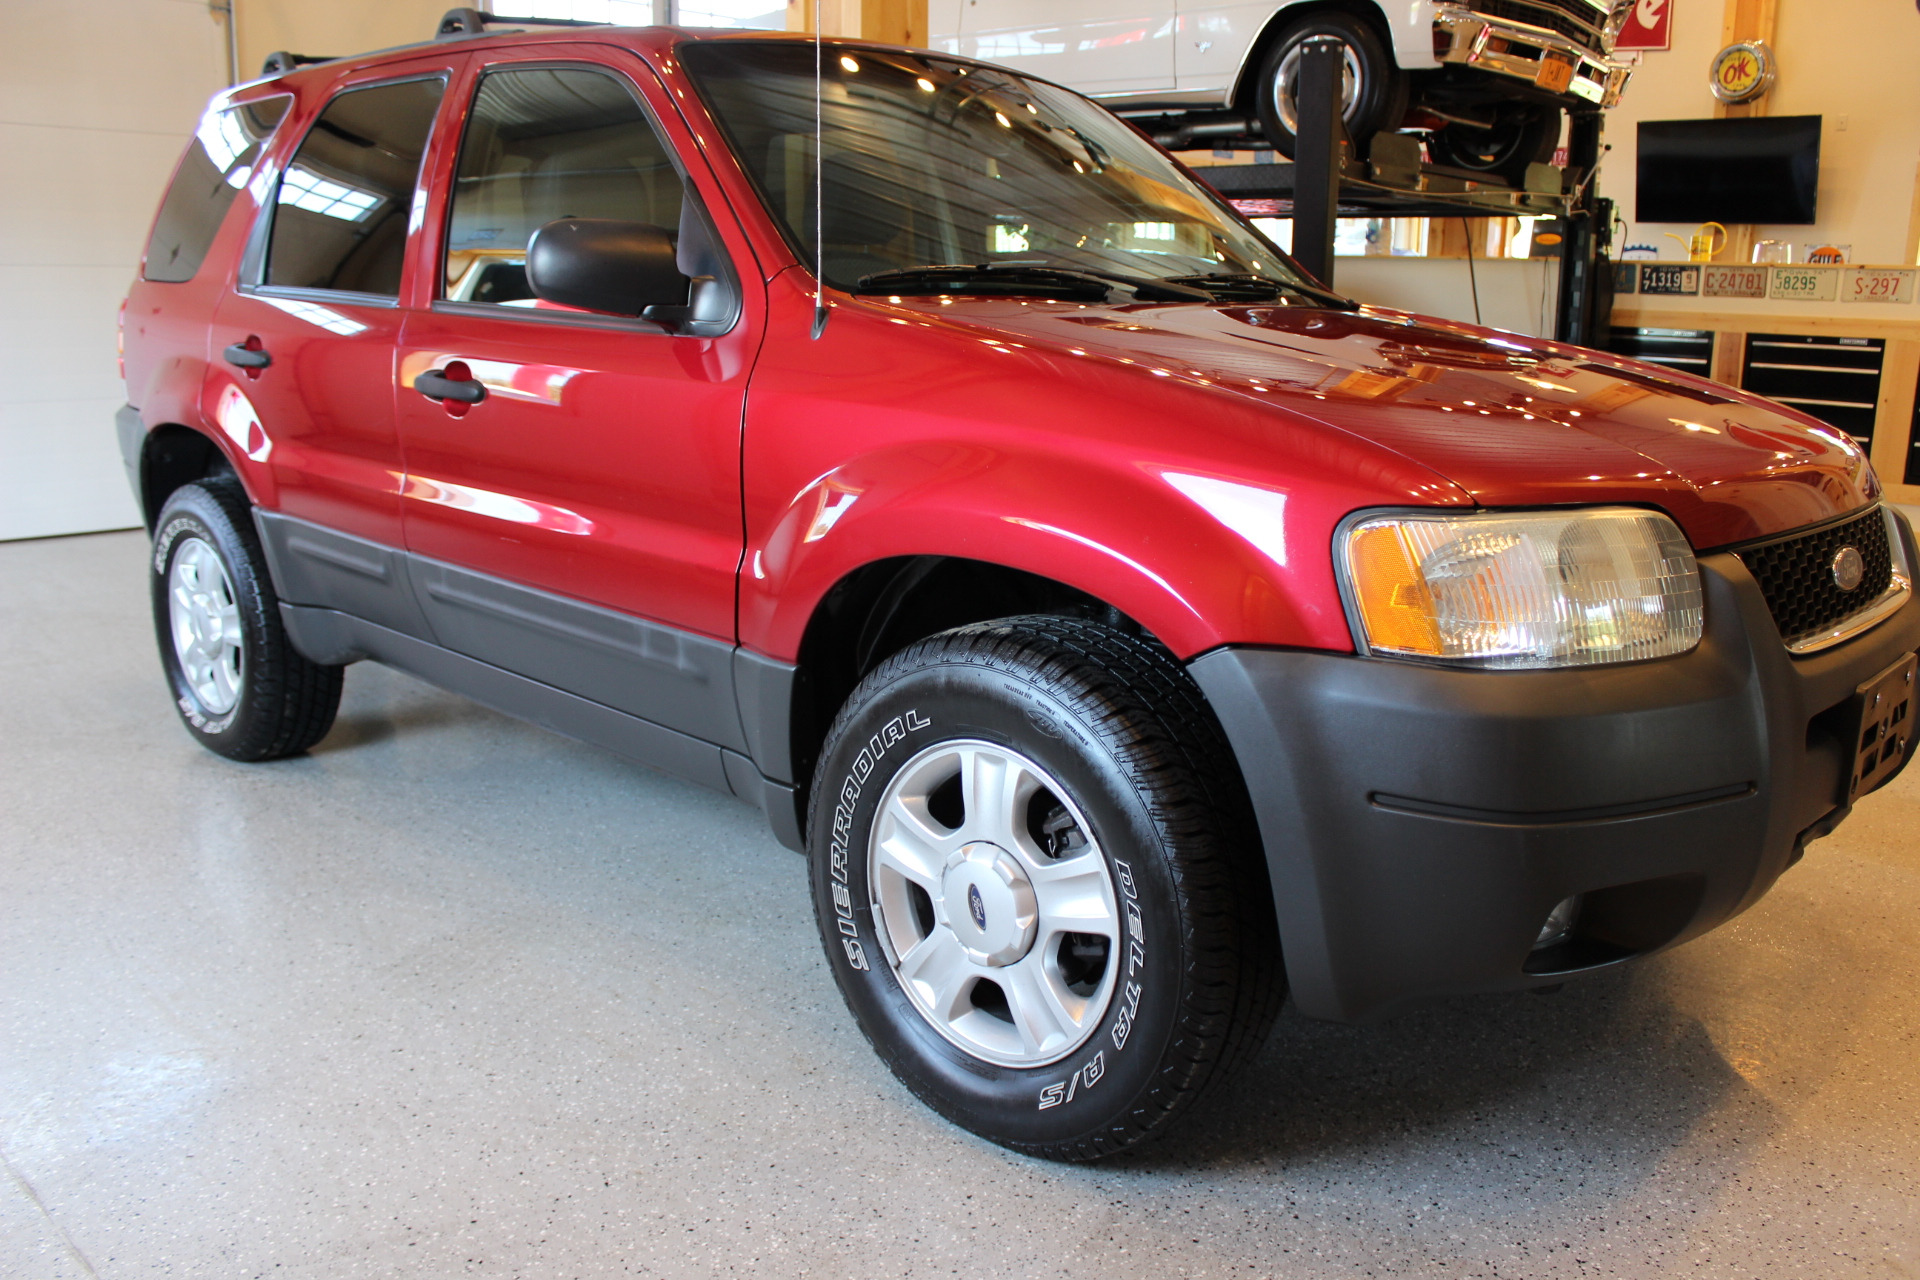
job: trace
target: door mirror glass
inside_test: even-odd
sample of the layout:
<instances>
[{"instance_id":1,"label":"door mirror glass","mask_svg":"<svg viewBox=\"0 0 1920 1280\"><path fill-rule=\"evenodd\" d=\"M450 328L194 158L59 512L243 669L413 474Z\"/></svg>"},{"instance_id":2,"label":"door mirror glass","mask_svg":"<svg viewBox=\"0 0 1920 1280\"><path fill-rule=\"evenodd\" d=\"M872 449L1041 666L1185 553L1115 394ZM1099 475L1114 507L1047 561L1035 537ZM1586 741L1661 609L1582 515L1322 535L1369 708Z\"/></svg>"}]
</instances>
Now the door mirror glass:
<instances>
[{"instance_id":1,"label":"door mirror glass","mask_svg":"<svg viewBox=\"0 0 1920 1280\"><path fill-rule=\"evenodd\" d=\"M531 292L539 300L557 305L626 316L638 316L651 307L680 307L687 303L690 280L678 270L674 241L663 227L646 223L611 219L563 218L540 227L528 245L525 259L526 275Z\"/></svg>"}]
</instances>

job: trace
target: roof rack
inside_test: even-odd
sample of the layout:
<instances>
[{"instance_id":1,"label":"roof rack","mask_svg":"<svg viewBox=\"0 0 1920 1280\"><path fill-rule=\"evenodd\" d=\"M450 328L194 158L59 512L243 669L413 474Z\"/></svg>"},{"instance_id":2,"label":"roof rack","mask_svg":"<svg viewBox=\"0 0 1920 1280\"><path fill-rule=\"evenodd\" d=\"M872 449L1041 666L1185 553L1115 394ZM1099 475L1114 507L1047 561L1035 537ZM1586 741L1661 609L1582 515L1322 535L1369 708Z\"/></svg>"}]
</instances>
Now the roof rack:
<instances>
[{"instance_id":1,"label":"roof rack","mask_svg":"<svg viewBox=\"0 0 1920 1280\"><path fill-rule=\"evenodd\" d=\"M277 76L294 70L301 66L316 64L336 60L336 56L330 55L317 56L300 54L285 51L275 51L266 57L261 72L262 76Z\"/></svg>"},{"instance_id":2,"label":"roof rack","mask_svg":"<svg viewBox=\"0 0 1920 1280\"><path fill-rule=\"evenodd\" d=\"M608 23L579 19L540 17L518 17L489 13L470 7L457 7L447 11L440 21L434 37L438 40L454 39L485 35L489 24L547 26L559 27L591 27L608 25Z\"/></svg>"}]
</instances>

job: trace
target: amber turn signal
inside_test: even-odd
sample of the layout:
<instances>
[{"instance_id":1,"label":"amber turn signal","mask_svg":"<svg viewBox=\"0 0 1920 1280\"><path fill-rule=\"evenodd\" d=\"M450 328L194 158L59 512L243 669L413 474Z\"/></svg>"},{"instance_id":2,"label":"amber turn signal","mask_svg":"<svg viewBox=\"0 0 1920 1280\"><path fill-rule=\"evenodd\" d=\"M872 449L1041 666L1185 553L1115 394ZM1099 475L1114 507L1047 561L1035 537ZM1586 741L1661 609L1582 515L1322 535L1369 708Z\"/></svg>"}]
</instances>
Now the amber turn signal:
<instances>
[{"instance_id":1,"label":"amber turn signal","mask_svg":"<svg viewBox=\"0 0 1920 1280\"><path fill-rule=\"evenodd\" d=\"M1407 654L1441 657L1444 653L1435 620L1433 598L1419 567L1419 556L1408 543L1401 525L1388 523L1365 526L1355 532L1348 547L1355 598L1371 645Z\"/></svg>"}]
</instances>

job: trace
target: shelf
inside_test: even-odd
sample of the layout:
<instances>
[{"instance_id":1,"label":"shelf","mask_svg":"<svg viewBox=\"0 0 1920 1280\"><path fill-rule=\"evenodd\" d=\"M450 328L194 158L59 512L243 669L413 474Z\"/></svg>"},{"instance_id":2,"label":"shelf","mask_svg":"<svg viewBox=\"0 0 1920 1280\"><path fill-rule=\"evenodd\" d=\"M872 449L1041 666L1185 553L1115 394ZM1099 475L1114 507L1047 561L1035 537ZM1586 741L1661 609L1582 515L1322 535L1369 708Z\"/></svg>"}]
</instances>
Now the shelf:
<instances>
[{"instance_id":1,"label":"shelf","mask_svg":"<svg viewBox=\"0 0 1920 1280\"><path fill-rule=\"evenodd\" d=\"M1519 190L1486 181L1481 175L1424 164L1417 169L1390 171L1398 181L1391 184L1377 179L1389 175L1372 166L1360 166L1374 172L1372 177L1343 176L1339 184L1338 211L1340 216L1446 217L1461 216L1565 216L1570 203L1564 195L1531 190ZM1296 166L1289 162L1196 167L1194 172L1229 201L1271 201L1274 208L1249 211L1255 216L1292 217ZM1535 176L1559 183L1560 171L1536 165L1547 173Z\"/></svg>"}]
</instances>

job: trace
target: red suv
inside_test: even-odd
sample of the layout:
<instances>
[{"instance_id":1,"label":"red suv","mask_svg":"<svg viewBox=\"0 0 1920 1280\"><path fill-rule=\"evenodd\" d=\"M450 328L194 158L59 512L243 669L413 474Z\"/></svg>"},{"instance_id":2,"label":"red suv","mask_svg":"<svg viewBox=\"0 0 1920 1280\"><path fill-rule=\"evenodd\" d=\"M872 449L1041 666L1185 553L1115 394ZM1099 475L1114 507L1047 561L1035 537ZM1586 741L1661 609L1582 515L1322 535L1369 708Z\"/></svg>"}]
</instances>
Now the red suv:
<instances>
[{"instance_id":1,"label":"red suv","mask_svg":"<svg viewBox=\"0 0 1920 1280\"><path fill-rule=\"evenodd\" d=\"M1920 606L1909 599L1915 543L1852 439L1802 414L1694 377L1585 350L1353 304L1308 278L1194 177L1106 111L1057 86L950 55L768 34L598 28L497 32L456 14L450 39L304 67L220 94L179 166L124 312L123 454L153 531L152 595L165 673L190 733L235 760L297 754L328 733L346 664L369 658L758 805L783 843L808 852L825 951L850 1008L887 1064L931 1106L987 1139L1049 1157L1102 1156L1159 1130L1261 1043L1285 991L1312 1017L1365 1020L1431 994L1544 987L1690 939L1737 914L1911 755Z\"/></svg>"}]
</instances>

